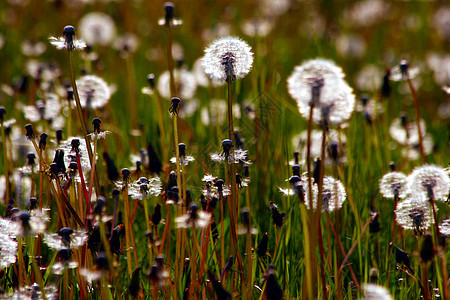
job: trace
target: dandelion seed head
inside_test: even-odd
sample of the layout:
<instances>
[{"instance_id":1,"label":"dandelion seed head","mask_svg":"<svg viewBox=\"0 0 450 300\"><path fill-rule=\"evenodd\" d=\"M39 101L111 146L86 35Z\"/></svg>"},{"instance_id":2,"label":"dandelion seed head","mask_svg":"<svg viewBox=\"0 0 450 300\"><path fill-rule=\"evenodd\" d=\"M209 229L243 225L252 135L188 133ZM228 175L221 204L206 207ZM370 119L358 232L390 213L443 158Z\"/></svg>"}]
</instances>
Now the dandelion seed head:
<instances>
[{"instance_id":1,"label":"dandelion seed head","mask_svg":"<svg viewBox=\"0 0 450 300\"><path fill-rule=\"evenodd\" d=\"M433 198L436 200L445 200L449 194L450 184L450 179L444 168L434 165L424 165L414 169L412 173L408 177L408 187L411 193L418 193L422 194L427 197L431 197L430 193L432 193Z\"/></svg>"},{"instance_id":2,"label":"dandelion seed head","mask_svg":"<svg viewBox=\"0 0 450 300\"><path fill-rule=\"evenodd\" d=\"M128 193L131 198L136 199L142 200L146 197L159 195L162 191L162 184L160 178L158 177L151 178L149 179L145 177L142 177L132 183L128 187Z\"/></svg>"},{"instance_id":3,"label":"dandelion seed head","mask_svg":"<svg viewBox=\"0 0 450 300\"><path fill-rule=\"evenodd\" d=\"M267 19L251 19L243 22L241 26L242 31L247 35L253 37L257 36L262 37L264 37L268 35L271 31L273 27L273 23L271 22Z\"/></svg>"},{"instance_id":4,"label":"dandelion seed head","mask_svg":"<svg viewBox=\"0 0 450 300\"><path fill-rule=\"evenodd\" d=\"M85 75L76 81L79 93L81 106L84 108L98 109L104 107L108 102L111 96L111 91L107 83L101 78L97 76L93 75Z\"/></svg>"},{"instance_id":5,"label":"dandelion seed head","mask_svg":"<svg viewBox=\"0 0 450 300\"><path fill-rule=\"evenodd\" d=\"M450 40L450 7L446 6L442 6L434 13L433 18L433 24L436 30L441 37L445 40Z\"/></svg>"},{"instance_id":6,"label":"dandelion seed head","mask_svg":"<svg viewBox=\"0 0 450 300\"><path fill-rule=\"evenodd\" d=\"M383 73L381 69L375 65L366 65L357 73L355 83L356 81L356 86L359 90L369 92L376 91L380 89L382 83L382 79Z\"/></svg>"},{"instance_id":7,"label":"dandelion seed head","mask_svg":"<svg viewBox=\"0 0 450 300\"><path fill-rule=\"evenodd\" d=\"M100 12L90 12L82 17L79 23L79 29L81 37L90 45L97 45L106 46L110 44L114 41L116 34L116 27L113 19L108 15L104 13Z\"/></svg>"},{"instance_id":8,"label":"dandelion seed head","mask_svg":"<svg viewBox=\"0 0 450 300\"><path fill-rule=\"evenodd\" d=\"M405 198L409 192L407 184L407 176L400 172L389 172L383 176L380 180L379 189L380 187L380 193L386 198L394 198L397 194L397 197L401 198Z\"/></svg>"},{"instance_id":9,"label":"dandelion seed head","mask_svg":"<svg viewBox=\"0 0 450 300\"><path fill-rule=\"evenodd\" d=\"M18 248L18 244L16 240L13 239L7 230L5 232L5 228L7 221L3 219L1 219L0 229L2 229L0 232L0 268L5 268L12 264L16 263L16 256Z\"/></svg>"},{"instance_id":10,"label":"dandelion seed head","mask_svg":"<svg viewBox=\"0 0 450 300\"><path fill-rule=\"evenodd\" d=\"M410 145L417 144L419 141L417 122L407 122L404 115L399 118L396 118L391 124L390 129L389 127L389 132L392 138L393 139L400 144L405 145ZM420 126L423 135L426 131L426 126L424 120L420 119Z\"/></svg>"},{"instance_id":11,"label":"dandelion seed head","mask_svg":"<svg viewBox=\"0 0 450 300\"><path fill-rule=\"evenodd\" d=\"M362 285L362 287L364 294L362 300L391 300L393 299L386 288L383 287L375 284L369 283Z\"/></svg>"},{"instance_id":12,"label":"dandelion seed head","mask_svg":"<svg viewBox=\"0 0 450 300\"><path fill-rule=\"evenodd\" d=\"M85 174L91 170L91 164L89 158L85 139L80 137L70 137L65 141L63 141L60 145L59 149L62 149L65 153L64 157L64 161L65 165L70 165L71 162L77 162L75 149L73 147L72 143L78 144L78 149L79 149L78 153L80 157L80 162L82 170ZM91 144L92 148L93 146L92 142ZM94 158L97 159L97 157Z\"/></svg>"},{"instance_id":13,"label":"dandelion seed head","mask_svg":"<svg viewBox=\"0 0 450 300\"><path fill-rule=\"evenodd\" d=\"M344 187L342 183L338 180L330 176L325 176L323 179L322 205L322 212L331 212L337 210L341 208L346 198L346 192ZM318 187L315 183L312 188L313 192L313 207L317 210ZM305 199L305 204L309 210L309 192L305 191L304 195Z\"/></svg>"},{"instance_id":14,"label":"dandelion seed head","mask_svg":"<svg viewBox=\"0 0 450 300\"><path fill-rule=\"evenodd\" d=\"M362 57L365 53L367 48L366 43L362 37L358 35L352 34L340 34L336 39L336 49L339 54L344 57L353 58L358 58Z\"/></svg>"},{"instance_id":15,"label":"dandelion seed head","mask_svg":"<svg viewBox=\"0 0 450 300\"><path fill-rule=\"evenodd\" d=\"M189 71L184 68L179 69L175 69L173 75L174 73L174 78L178 93L179 97L183 99L191 99L195 95L197 84L195 77L192 72ZM171 99L170 86L170 75L169 71L165 71L159 76L157 84L157 89L162 98Z\"/></svg>"},{"instance_id":16,"label":"dandelion seed head","mask_svg":"<svg viewBox=\"0 0 450 300\"><path fill-rule=\"evenodd\" d=\"M225 80L229 77L236 79L245 77L250 71L253 61L253 54L251 51L251 47L244 41L238 38L229 36L222 38L216 40L205 49L205 54L202 60L202 65L206 74L213 80Z\"/></svg>"},{"instance_id":17,"label":"dandelion seed head","mask_svg":"<svg viewBox=\"0 0 450 300\"><path fill-rule=\"evenodd\" d=\"M450 217L445 217L442 221L440 225L439 226L439 231L441 235L448 237L450 236Z\"/></svg>"},{"instance_id":18,"label":"dandelion seed head","mask_svg":"<svg viewBox=\"0 0 450 300\"><path fill-rule=\"evenodd\" d=\"M43 240L50 248L57 250L67 247L73 248L77 248L85 244L89 237L85 230L72 230L72 233L68 234L65 236L58 233L51 234L45 233ZM66 240L67 236L69 239L68 241Z\"/></svg>"},{"instance_id":19,"label":"dandelion seed head","mask_svg":"<svg viewBox=\"0 0 450 300\"><path fill-rule=\"evenodd\" d=\"M432 220L431 209L428 201L424 197L419 195L414 195L416 196L411 196L402 201L398 203L397 208L395 211L396 217L397 222L402 228L410 230L417 230L421 231L425 230L430 227Z\"/></svg>"}]
</instances>

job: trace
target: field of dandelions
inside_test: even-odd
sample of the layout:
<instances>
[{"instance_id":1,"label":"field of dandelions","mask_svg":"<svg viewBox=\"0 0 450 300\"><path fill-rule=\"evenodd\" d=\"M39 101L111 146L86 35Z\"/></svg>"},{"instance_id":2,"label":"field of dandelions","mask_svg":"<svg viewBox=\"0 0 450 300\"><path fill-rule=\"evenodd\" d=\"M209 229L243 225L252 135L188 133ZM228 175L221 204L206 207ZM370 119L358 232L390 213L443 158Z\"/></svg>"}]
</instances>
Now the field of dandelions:
<instances>
[{"instance_id":1,"label":"field of dandelions","mask_svg":"<svg viewBox=\"0 0 450 300\"><path fill-rule=\"evenodd\" d=\"M0 299L449 299L450 175L449 119L450 115L450 7L443 1L303 1L299 0L217 1L68 0L2 0L0 4Z\"/></svg>"}]
</instances>

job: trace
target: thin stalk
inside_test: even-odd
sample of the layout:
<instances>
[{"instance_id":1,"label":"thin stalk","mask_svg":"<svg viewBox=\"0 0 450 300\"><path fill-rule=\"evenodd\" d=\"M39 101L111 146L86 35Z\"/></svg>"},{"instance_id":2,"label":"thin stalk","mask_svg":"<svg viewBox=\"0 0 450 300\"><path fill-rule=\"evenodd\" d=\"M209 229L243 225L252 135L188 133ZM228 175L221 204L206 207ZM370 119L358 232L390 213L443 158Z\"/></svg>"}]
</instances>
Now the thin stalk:
<instances>
[{"instance_id":1,"label":"thin stalk","mask_svg":"<svg viewBox=\"0 0 450 300\"><path fill-rule=\"evenodd\" d=\"M4 204L6 207L8 203L10 198L10 193L9 176L10 178L9 162L7 152L7 143L5 135L4 127L4 123L2 120L1 124L1 128L2 142L4 161L5 173L5 181L6 185L5 190L5 200Z\"/></svg>"},{"instance_id":2,"label":"thin stalk","mask_svg":"<svg viewBox=\"0 0 450 300\"><path fill-rule=\"evenodd\" d=\"M428 278L427 271L427 267L428 263L427 262L423 262L421 268L422 266L422 281L423 291L423 295L422 295L425 300L431 300L432 298L430 297L429 290Z\"/></svg>"},{"instance_id":3,"label":"thin stalk","mask_svg":"<svg viewBox=\"0 0 450 300\"><path fill-rule=\"evenodd\" d=\"M417 125L419 138L419 147L422 163L424 164L426 163L425 152L424 153L423 139L422 130L420 124L420 118L419 107L418 103L417 94L412 82L408 75L407 81L414 101L414 105Z\"/></svg>"},{"instance_id":4,"label":"thin stalk","mask_svg":"<svg viewBox=\"0 0 450 300\"><path fill-rule=\"evenodd\" d=\"M71 82L74 94L74 98L76 102L77 109L78 115L82 126L85 142L86 140L86 146L88 154L91 163L91 165L94 158L95 160L95 157L93 157L92 149L90 144L86 122L85 118L84 118L77 87L75 79L73 63L72 58L72 52L68 50L69 56L69 65L71 77ZM95 187L98 192L100 192L100 188L98 180L97 172L95 171L94 170L94 174L90 175L95 177Z\"/></svg>"},{"instance_id":5,"label":"thin stalk","mask_svg":"<svg viewBox=\"0 0 450 300\"><path fill-rule=\"evenodd\" d=\"M176 88L174 74L173 56L172 53L172 35L171 26L169 25L167 26L168 32L168 43L167 50L168 64L170 79L170 90L172 97L176 95Z\"/></svg>"},{"instance_id":6,"label":"thin stalk","mask_svg":"<svg viewBox=\"0 0 450 300\"><path fill-rule=\"evenodd\" d=\"M150 227L149 218L148 205L148 201L147 197L144 197L144 206L145 220L147 231L148 232L150 232L151 228ZM148 250L149 254L149 262L151 265L152 259L152 250L151 245L147 245Z\"/></svg>"},{"instance_id":7,"label":"thin stalk","mask_svg":"<svg viewBox=\"0 0 450 300\"><path fill-rule=\"evenodd\" d=\"M91 162L91 174L89 187L88 194L88 199L91 199L92 196L94 179L96 174L96 159L93 159ZM97 138L94 138L94 148L93 157L95 158L97 155ZM86 211L86 215L88 215L90 212L90 207L88 207ZM99 193L98 189L95 193Z\"/></svg>"},{"instance_id":8,"label":"thin stalk","mask_svg":"<svg viewBox=\"0 0 450 300\"><path fill-rule=\"evenodd\" d=\"M130 235L131 227L130 229L129 218L130 215L129 208L128 187L126 183L124 191L124 217L126 230L125 231L125 235L127 251L128 251L127 258L127 265L128 275L131 276L132 272L131 257L130 246L130 239L131 239Z\"/></svg>"}]
</instances>

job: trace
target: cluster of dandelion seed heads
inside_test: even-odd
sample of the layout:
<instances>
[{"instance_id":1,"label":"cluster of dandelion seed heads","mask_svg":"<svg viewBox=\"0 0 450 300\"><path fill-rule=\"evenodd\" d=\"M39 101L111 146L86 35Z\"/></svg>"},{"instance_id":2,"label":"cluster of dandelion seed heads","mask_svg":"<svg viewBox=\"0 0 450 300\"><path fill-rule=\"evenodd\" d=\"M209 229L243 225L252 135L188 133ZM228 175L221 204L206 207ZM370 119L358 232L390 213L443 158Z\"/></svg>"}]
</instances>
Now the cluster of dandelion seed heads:
<instances>
[{"instance_id":1,"label":"cluster of dandelion seed heads","mask_svg":"<svg viewBox=\"0 0 450 300\"><path fill-rule=\"evenodd\" d=\"M379 185L380 191L383 195L383 197L388 198L393 198L396 196L400 198L405 198L408 193L407 180L407 176L400 172L391 172L386 174L380 179L380 183Z\"/></svg>"},{"instance_id":2,"label":"cluster of dandelion seed heads","mask_svg":"<svg viewBox=\"0 0 450 300\"><path fill-rule=\"evenodd\" d=\"M213 80L227 80L228 75L230 75L236 79L245 77L250 71L253 61L253 53L251 52L251 48L247 43L240 39L235 37L224 37L215 41L205 49L205 54L202 60L202 65L206 74Z\"/></svg>"},{"instance_id":3,"label":"cluster of dandelion seed heads","mask_svg":"<svg viewBox=\"0 0 450 300\"><path fill-rule=\"evenodd\" d=\"M422 230L429 228L432 221L432 214L429 203L423 198L419 196L411 196L398 203L397 208L395 211L396 215L396 220L399 225L404 229L413 230L417 229Z\"/></svg>"},{"instance_id":4,"label":"cluster of dandelion seed heads","mask_svg":"<svg viewBox=\"0 0 450 300\"><path fill-rule=\"evenodd\" d=\"M111 92L109 87L107 83L101 78L97 76L93 75L85 75L77 80L76 82L80 98L81 107L85 108L98 109L104 107L108 102L111 96Z\"/></svg>"},{"instance_id":5,"label":"cluster of dandelion seed heads","mask_svg":"<svg viewBox=\"0 0 450 300\"><path fill-rule=\"evenodd\" d=\"M72 140L77 138L80 142L79 149L80 163L83 173L85 173L91 170L91 165L87 150L86 142L84 138L80 137L69 137L67 140L61 143L59 149L62 149L64 152L64 162L66 166L69 166L71 162L77 162L76 157L76 153L72 149ZM93 145L91 142L91 148ZM97 160L97 157L93 158Z\"/></svg>"},{"instance_id":6,"label":"cluster of dandelion seed heads","mask_svg":"<svg viewBox=\"0 0 450 300\"><path fill-rule=\"evenodd\" d=\"M293 72L287 80L288 87L288 91L292 98L296 100L300 112L305 118L309 118L311 106L314 104L313 118L314 122L320 124L324 122L333 125L338 125L349 119L354 109L355 103L355 97L353 93L353 89L344 81L344 74L341 68L335 65L332 61L321 59L310 60L295 68Z\"/></svg>"},{"instance_id":7,"label":"cluster of dandelion seed heads","mask_svg":"<svg viewBox=\"0 0 450 300\"><path fill-rule=\"evenodd\" d=\"M438 166L432 165L424 165L419 167L415 168L408 178L408 187L411 193L418 193L423 194L426 198L433 196L435 200L443 200L447 198L449 193L450 185L450 180L449 176L443 168ZM428 195L431 190L432 195Z\"/></svg>"},{"instance_id":8,"label":"cluster of dandelion seed heads","mask_svg":"<svg viewBox=\"0 0 450 300\"><path fill-rule=\"evenodd\" d=\"M323 182L322 203L322 212L331 212L337 210L341 208L346 198L346 193L345 188L342 183L338 180L330 176L326 176L323 178ZM312 187L313 201L313 205L314 209L317 209L318 191L318 185L314 184ZM307 189L305 192L305 204L309 210L309 192Z\"/></svg>"}]
</instances>

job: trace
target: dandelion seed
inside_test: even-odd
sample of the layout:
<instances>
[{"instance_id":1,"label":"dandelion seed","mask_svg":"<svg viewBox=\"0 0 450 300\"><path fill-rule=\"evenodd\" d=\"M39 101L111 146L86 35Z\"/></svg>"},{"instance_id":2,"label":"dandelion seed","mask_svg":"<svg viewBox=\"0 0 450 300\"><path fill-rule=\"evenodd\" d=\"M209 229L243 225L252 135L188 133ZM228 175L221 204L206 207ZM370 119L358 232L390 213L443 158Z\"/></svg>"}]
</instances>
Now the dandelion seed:
<instances>
[{"instance_id":1,"label":"dandelion seed","mask_svg":"<svg viewBox=\"0 0 450 300\"><path fill-rule=\"evenodd\" d=\"M405 174L398 172L391 172L386 174L380 179L380 183L379 185L380 191L383 195L383 197L388 198L394 198L396 197L401 198L405 198L409 192L407 185L407 178Z\"/></svg>"},{"instance_id":2,"label":"dandelion seed","mask_svg":"<svg viewBox=\"0 0 450 300\"><path fill-rule=\"evenodd\" d=\"M79 28L81 36L89 45L97 45L106 46L110 44L114 41L116 34L116 27L113 19L108 15L104 13L100 12L92 12L87 14L82 17L79 23Z\"/></svg>"},{"instance_id":3,"label":"dandelion seed","mask_svg":"<svg viewBox=\"0 0 450 300\"><path fill-rule=\"evenodd\" d=\"M202 65L207 75L213 80L234 80L245 77L250 71L253 61L253 53L251 52L251 48L247 43L240 39L235 37L224 37L226 38L221 38L213 42L209 47L205 49L205 54L202 60Z\"/></svg>"},{"instance_id":4,"label":"dandelion seed","mask_svg":"<svg viewBox=\"0 0 450 300\"><path fill-rule=\"evenodd\" d=\"M211 218L211 214L207 212L199 210L199 208L197 204L196 203L192 203L189 208L188 214L180 216L175 219L175 221L177 224L178 228L192 228L190 227L199 228L205 228L210 222Z\"/></svg>"},{"instance_id":5,"label":"dandelion seed","mask_svg":"<svg viewBox=\"0 0 450 300\"><path fill-rule=\"evenodd\" d=\"M83 108L95 109L99 109L103 107L108 103L111 96L111 91L107 83L101 78L97 76L93 75L85 75L77 80L76 83L78 88L80 99L80 103Z\"/></svg>"},{"instance_id":6,"label":"dandelion seed","mask_svg":"<svg viewBox=\"0 0 450 300\"><path fill-rule=\"evenodd\" d=\"M49 38L50 44L54 45L58 50L67 49L68 51L77 50L82 50L86 47L86 43L82 40L76 39L74 38L75 34L75 30L74 27L69 25L64 28L63 35L65 36L57 38L55 37L51 37Z\"/></svg>"},{"instance_id":7,"label":"dandelion seed","mask_svg":"<svg viewBox=\"0 0 450 300\"><path fill-rule=\"evenodd\" d=\"M425 230L429 228L432 222L432 213L428 202L423 196L417 195L413 197L411 196L400 202L399 202L395 211L397 224L398 223L403 229L414 230L417 234L421 234Z\"/></svg>"},{"instance_id":8,"label":"dandelion seed","mask_svg":"<svg viewBox=\"0 0 450 300\"><path fill-rule=\"evenodd\" d=\"M83 245L87 242L89 236L85 230L74 230L66 227L60 229L57 233L53 234L45 234L43 239L46 244L51 248L57 250L64 248L68 248L70 249L77 248Z\"/></svg>"},{"instance_id":9,"label":"dandelion seed","mask_svg":"<svg viewBox=\"0 0 450 300\"><path fill-rule=\"evenodd\" d=\"M435 165L424 165L419 167L415 168L408 178L408 187L413 194L419 193L429 198L433 198L435 200L440 200L445 201L449 193L450 185L450 180L449 176L443 168Z\"/></svg>"},{"instance_id":10,"label":"dandelion seed","mask_svg":"<svg viewBox=\"0 0 450 300\"><path fill-rule=\"evenodd\" d=\"M361 300L391 300L393 299L386 288L383 287L375 284L369 283L362 285L362 288L364 292L364 296Z\"/></svg>"},{"instance_id":11,"label":"dandelion seed","mask_svg":"<svg viewBox=\"0 0 450 300\"><path fill-rule=\"evenodd\" d=\"M322 212L331 212L337 210L341 208L346 198L346 192L344 187L342 183L338 180L330 176L325 176L323 179L323 183L322 190L323 188L322 197ZM316 183L312 187L313 201L313 205L314 209L318 209L317 208L318 187ZM308 209L310 209L309 204L308 196L310 192L305 192L305 203Z\"/></svg>"}]
</instances>

